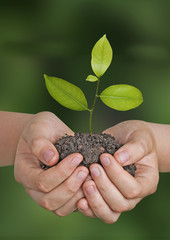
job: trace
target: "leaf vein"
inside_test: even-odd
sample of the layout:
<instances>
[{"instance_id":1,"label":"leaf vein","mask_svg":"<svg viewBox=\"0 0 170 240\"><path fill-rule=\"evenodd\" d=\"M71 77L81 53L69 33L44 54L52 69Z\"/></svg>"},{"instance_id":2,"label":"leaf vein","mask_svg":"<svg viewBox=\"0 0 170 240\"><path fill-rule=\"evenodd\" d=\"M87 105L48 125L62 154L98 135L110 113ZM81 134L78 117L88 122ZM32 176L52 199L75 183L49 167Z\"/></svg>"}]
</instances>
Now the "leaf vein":
<instances>
[{"instance_id":1,"label":"leaf vein","mask_svg":"<svg viewBox=\"0 0 170 240\"><path fill-rule=\"evenodd\" d=\"M65 94L66 95L71 98L81 106L86 110L88 110L88 108L83 104L75 98L73 98L75 97L70 94L68 93L70 92L65 91L62 87L58 86L57 87L61 89ZM80 90L81 90L81 89L80 88Z\"/></svg>"}]
</instances>

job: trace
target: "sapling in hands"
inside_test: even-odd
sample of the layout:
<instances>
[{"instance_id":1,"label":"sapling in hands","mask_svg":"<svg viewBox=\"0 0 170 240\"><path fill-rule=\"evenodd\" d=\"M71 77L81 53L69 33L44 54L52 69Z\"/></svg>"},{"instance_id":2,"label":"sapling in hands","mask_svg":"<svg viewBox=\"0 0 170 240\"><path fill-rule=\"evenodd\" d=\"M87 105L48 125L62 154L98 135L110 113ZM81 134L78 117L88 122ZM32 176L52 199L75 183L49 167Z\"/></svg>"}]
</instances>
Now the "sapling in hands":
<instances>
[{"instance_id":1,"label":"sapling in hands","mask_svg":"<svg viewBox=\"0 0 170 240\"><path fill-rule=\"evenodd\" d=\"M92 50L91 59L91 65L94 75L89 75L85 80L91 82L96 82L96 91L93 103L92 108L89 108L86 98L84 94L80 88L62 79L55 77L50 77L44 74L47 89L52 97L58 102L62 105L70 109L78 111L89 111L90 116L89 119L89 124L90 134L83 136L80 134L75 137L82 143L75 150L68 153L79 152L83 154L83 146L86 145L84 142L88 142L89 135L92 135L93 141L92 145L84 149L84 153L89 159L93 158L93 162L98 162L99 156L101 153L106 152L113 154L120 146L116 145L113 137L104 135L103 139L99 141L99 142L104 141L103 145L97 146L99 148L97 157L95 161L94 152L94 145L98 143L98 141L94 142L99 136L92 133L92 118L96 102L99 97L103 102L103 103L111 108L121 111L126 111L138 107L143 101L142 93L135 87L128 85L124 84L112 85L104 89L99 95L99 86L101 78L111 64L113 53L111 46L105 35L99 39L95 45ZM58 146L57 150L63 154L62 149ZM87 160L87 164L83 163L87 166L89 166L89 162ZM107 150L113 147L113 151ZM66 148L71 148L70 144ZM61 159L65 157L65 153ZM110 146L108 149L108 144ZM93 155L90 154L93 153Z\"/></svg>"}]
</instances>

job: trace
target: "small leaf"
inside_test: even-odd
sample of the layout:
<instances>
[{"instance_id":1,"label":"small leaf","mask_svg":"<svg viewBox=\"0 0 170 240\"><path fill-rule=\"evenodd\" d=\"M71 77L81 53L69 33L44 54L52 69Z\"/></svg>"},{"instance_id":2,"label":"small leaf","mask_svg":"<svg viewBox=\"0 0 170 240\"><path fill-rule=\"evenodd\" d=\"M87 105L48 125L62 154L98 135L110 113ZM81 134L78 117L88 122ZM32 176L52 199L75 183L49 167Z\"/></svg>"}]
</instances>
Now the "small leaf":
<instances>
[{"instance_id":1,"label":"small leaf","mask_svg":"<svg viewBox=\"0 0 170 240\"><path fill-rule=\"evenodd\" d=\"M59 78L54 77L50 77L46 75L44 75L45 80L48 91L53 98L63 106L73 110L80 111L88 110L88 106L87 101L84 94L81 89L74 85L66 81Z\"/></svg>"},{"instance_id":2,"label":"small leaf","mask_svg":"<svg viewBox=\"0 0 170 240\"><path fill-rule=\"evenodd\" d=\"M142 93L135 87L129 85L121 84L119 85L113 85L105 89L100 95L100 97L103 102L103 103L112 108L120 111L124 111L132 109L138 107L143 101Z\"/></svg>"},{"instance_id":3,"label":"small leaf","mask_svg":"<svg viewBox=\"0 0 170 240\"><path fill-rule=\"evenodd\" d=\"M86 81L94 82L98 81L98 78L97 77L93 75L89 75L86 79Z\"/></svg>"},{"instance_id":4,"label":"small leaf","mask_svg":"<svg viewBox=\"0 0 170 240\"><path fill-rule=\"evenodd\" d=\"M101 77L106 71L110 65L112 60L112 54L113 56L112 49L109 42L106 37L106 35L103 36L103 37L99 39L95 45L92 50L92 54L91 65L93 70L97 77Z\"/></svg>"}]
</instances>

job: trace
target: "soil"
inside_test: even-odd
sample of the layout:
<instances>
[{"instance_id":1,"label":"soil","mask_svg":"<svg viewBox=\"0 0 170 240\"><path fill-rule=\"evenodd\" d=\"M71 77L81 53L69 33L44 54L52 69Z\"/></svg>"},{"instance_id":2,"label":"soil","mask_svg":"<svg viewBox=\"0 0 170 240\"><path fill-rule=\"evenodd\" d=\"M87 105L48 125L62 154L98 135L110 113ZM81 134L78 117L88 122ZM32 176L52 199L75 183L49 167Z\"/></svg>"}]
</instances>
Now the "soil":
<instances>
[{"instance_id":1,"label":"soil","mask_svg":"<svg viewBox=\"0 0 170 240\"><path fill-rule=\"evenodd\" d=\"M100 155L103 153L108 153L112 155L123 145L117 144L114 137L108 134L104 134L92 133L94 134L86 133L81 133L79 132L72 136L65 135L54 144L59 153L59 161L63 160L65 157L73 153L79 153L83 155L83 160L80 165L84 165L88 168L93 163L97 163L101 164L100 161ZM124 166L123 168L133 176L135 176L135 172L136 168L135 164L131 164L133 165ZM46 169L51 168L50 167L41 162L40 165L43 169Z\"/></svg>"}]
</instances>

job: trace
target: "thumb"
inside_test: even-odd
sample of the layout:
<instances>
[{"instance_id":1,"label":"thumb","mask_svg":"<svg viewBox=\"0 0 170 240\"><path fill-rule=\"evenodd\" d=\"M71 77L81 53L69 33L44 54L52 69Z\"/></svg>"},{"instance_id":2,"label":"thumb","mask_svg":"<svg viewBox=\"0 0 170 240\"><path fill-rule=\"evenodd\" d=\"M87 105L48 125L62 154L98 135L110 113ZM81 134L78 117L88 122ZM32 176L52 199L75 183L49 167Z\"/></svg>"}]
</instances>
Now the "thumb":
<instances>
[{"instance_id":1,"label":"thumb","mask_svg":"<svg viewBox=\"0 0 170 240\"><path fill-rule=\"evenodd\" d=\"M132 139L131 139L125 144L115 152L114 156L119 163L123 166L129 165L135 163L143 158L151 152L152 148L152 141L150 137L146 133L146 131L144 135L142 132L138 132L138 130L133 137Z\"/></svg>"},{"instance_id":2,"label":"thumb","mask_svg":"<svg viewBox=\"0 0 170 240\"><path fill-rule=\"evenodd\" d=\"M47 138L43 137L39 137L34 139L33 139L29 145L31 151L40 161L49 166L53 166L54 165L58 162L59 158L59 155L57 150L53 144Z\"/></svg>"},{"instance_id":3,"label":"thumb","mask_svg":"<svg viewBox=\"0 0 170 240\"><path fill-rule=\"evenodd\" d=\"M73 133L62 121L53 114L49 112L43 112L36 114L34 118L26 127L24 131L22 136L26 143L29 150L37 158L44 163L49 166L54 166L52 165L56 164L59 159L59 155L57 150L53 144L54 143L61 137L67 133L69 134Z\"/></svg>"}]
</instances>

